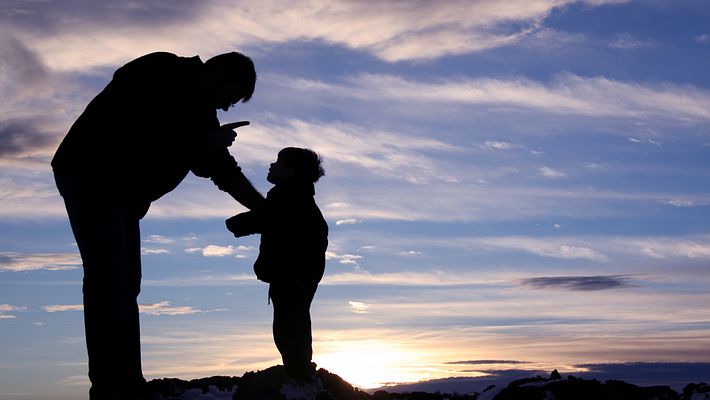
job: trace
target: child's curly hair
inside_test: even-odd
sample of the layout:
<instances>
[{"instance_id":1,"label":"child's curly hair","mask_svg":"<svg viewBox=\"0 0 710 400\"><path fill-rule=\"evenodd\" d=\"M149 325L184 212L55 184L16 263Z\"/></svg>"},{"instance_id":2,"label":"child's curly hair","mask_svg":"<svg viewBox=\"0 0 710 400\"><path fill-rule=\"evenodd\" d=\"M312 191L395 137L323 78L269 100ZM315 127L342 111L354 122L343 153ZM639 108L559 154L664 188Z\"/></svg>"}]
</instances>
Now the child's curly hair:
<instances>
[{"instance_id":1,"label":"child's curly hair","mask_svg":"<svg viewBox=\"0 0 710 400\"><path fill-rule=\"evenodd\" d=\"M286 147L279 152L278 157L283 159L285 166L295 169L294 177L299 180L314 183L318 181L320 177L324 176L325 172L322 166L323 158L312 150L305 148Z\"/></svg>"}]
</instances>

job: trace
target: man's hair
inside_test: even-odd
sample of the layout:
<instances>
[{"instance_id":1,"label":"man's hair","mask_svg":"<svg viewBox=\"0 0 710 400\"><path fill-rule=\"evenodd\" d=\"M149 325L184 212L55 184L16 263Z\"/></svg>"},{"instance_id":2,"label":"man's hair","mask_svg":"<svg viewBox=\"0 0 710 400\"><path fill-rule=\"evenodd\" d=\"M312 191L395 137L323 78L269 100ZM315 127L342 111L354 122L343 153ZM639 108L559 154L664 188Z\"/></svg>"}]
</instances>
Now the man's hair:
<instances>
[{"instance_id":1,"label":"man's hair","mask_svg":"<svg viewBox=\"0 0 710 400\"><path fill-rule=\"evenodd\" d=\"M318 181L320 177L324 176L325 172L322 166L322 157L315 152L309 149L303 148L288 147L283 149L279 152L278 157L282 159L286 167L295 169L294 178L303 181L310 183L314 183Z\"/></svg>"},{"instance_id":2,"label":"man's hair","mask_svg":"<svg viewBox=\"0 0 710 400\"><path fill-rule=\"evenodd\" d=\"M221 54L213 57L205 61L205 65L216 73L221 77L228 79L235 79L244 84L244 90L242 102L248 101L252 96L255 89L256 78L257 78L253 61L248 57L241 53L237 52L231 52L229 53Z\"/></svg>"}]
</instances>

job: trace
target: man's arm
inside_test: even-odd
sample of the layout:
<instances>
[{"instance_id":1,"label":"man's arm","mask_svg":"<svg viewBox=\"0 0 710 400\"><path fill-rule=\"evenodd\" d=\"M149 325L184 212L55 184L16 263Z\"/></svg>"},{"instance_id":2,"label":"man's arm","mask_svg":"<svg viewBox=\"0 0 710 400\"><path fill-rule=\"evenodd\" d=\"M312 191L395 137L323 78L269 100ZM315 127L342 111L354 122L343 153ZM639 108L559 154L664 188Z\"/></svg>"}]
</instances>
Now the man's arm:
<instances>
[{"instance_id":1,"label":"man's arm","mask_svg":"<svg viewBox=\"0 0 710 400\"><path fill-rule=\"evenodd\" d=\"M246 207L251 210L255 210L261 208L265 202L263 195L257 191L239 169L238 173L229 173L224 175L218 174L213 175L211 179L217 186L220 189L230 194L233 198Z\"/></svg>"},{"instance_id":2,"label":"man's arm","mask_svg":"<svg viewBox=\"0 0 710 400\"><path fill-rule=\"evenodd\" d=\"M202 177L210 178L220 190L227 192L236 200L250 210L257 209L264 205L265 200L262 194L257 191L242 172L236 161L229 152L227 148L223 147L204 153L200 159L195 161L191 169L195 175Z\"/></svg>"}]
</instances>

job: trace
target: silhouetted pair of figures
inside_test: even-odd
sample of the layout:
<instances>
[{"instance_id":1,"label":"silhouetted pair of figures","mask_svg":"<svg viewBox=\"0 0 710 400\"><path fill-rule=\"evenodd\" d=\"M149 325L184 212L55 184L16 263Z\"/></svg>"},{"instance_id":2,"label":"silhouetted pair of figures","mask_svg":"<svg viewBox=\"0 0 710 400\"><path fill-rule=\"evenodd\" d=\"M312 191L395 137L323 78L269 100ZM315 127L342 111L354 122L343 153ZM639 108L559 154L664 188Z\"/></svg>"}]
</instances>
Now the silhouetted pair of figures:
<instances>
[{"instance_id":1,"label":"silhouetted pair of figures","mask_svg":"<svg viewBox=\"0 0 710 400\"><path fill-rule=\"evenodd\" d=\"M216 109L227 110L236 103L249 101L255 90L256 74L252 60L237 52L219 55L204 62L198 57L187 58L160 52L146 55L128 63L116 71L111 82L91 101L64 138L52 161L56 184L64 200L73 233L81 254L84 272L83 287L85 333L89 359L90 399L139 399L146 395L141 363L138 297L141 281L140 220L145 216L152 202L174 189L190 171L201 177L210 178L217 186L250 210L228 219L228 228L237 236L258 233L262 235L259 255L254 267L259 278L270 283L269 294L274 306L274 338L285 365L296 379L312 378L310 306L324 270L328 227L314 200L314 184L323 173L320 157L308 149L288 148L281 151L267 178L274 186L264 198L247 179L228 150L237 135L232 129L242 123L220 125Z\"/></svg>"}]
</instances>

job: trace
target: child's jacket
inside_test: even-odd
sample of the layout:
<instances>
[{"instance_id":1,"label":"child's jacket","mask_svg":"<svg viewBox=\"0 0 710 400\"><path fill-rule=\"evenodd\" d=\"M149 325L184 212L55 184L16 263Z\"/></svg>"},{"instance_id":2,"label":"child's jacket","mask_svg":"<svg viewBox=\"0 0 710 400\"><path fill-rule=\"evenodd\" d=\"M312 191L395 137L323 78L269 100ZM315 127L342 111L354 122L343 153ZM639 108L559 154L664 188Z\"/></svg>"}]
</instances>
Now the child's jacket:
<instances>
[{"instance_id":1,"label":"child's jacket","mask_svg":"<svg viewBox=\"0 0 710 400\"><path fill-rule=\"evenodd\" d=\"M256 233L261 233L260 251L254 266L254 270L259 280L270 283L285 281L297 283L318 283L323 276L325 265L325 253L328 243L328 226L314 200L314 184L282 184L274 187L267 194L265 207L242 213L226 220L227 227L237 238Z\"/></svg>"}]
</instances>

